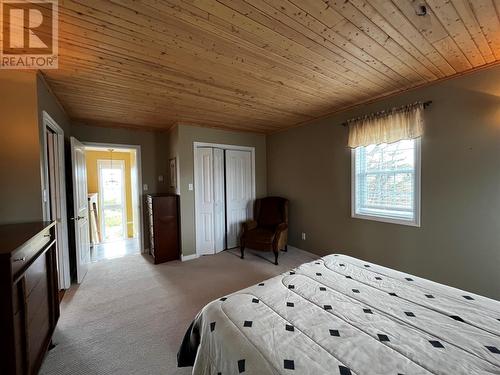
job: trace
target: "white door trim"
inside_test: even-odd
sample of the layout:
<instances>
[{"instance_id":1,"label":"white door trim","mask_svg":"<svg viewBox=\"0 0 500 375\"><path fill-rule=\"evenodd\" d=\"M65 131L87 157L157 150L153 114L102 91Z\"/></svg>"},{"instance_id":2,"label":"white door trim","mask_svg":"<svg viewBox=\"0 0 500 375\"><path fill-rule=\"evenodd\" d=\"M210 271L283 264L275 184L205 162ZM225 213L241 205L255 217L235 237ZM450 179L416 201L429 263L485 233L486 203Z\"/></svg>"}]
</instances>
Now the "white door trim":
<instances>
[{"instance_id":1,"label":"white door trim","mask_svg":"<svg viewBox=\"0 0 500 375\"><path fill-rule=\"evenodd\" d=\"M88 142L82 142L85 146L92 147L96 147L103 148L107 149L112 148L118 151L121 149L134 149L136 152L137 176L137 190L139 205L139 223L138 227L139 231L140 247L141 253L149 253L149 249L146 249L144 245L144 237L143 214L143 201L142 166L141 145L119 144L110 143Z\"/></svg>"},{"instance_id":2,"label":"white door trim","mask_svg":"<svg viewBox=\"0 0 500 375\"><path fill-rule=\"evenodd\" d=\"M256 173L255 168L255 147L224 144L211 143L203 142L193 142L193 154L194 166L193 173L196 179L196 172L198 169L196 154L196 149L200 147L205 147L218 148L226 150L230 150L249 151L251 154L252 171L251 172L252 198L254 201L256 197L256 184L255 177ZM198 206L196 182L194 187L195 201L195 247L196 255L200 257L197 247L197 227L196 223L197 219ZM251 213L253 214L253 209Z\"/></svg>"},{"instance_id":3,"label":"white door trim","mask_svg":"<svg viewBox=\"0 0 500 375\"><path fill-rule=\"evenodd\" d=\"M59 196L56 200L56 204L61 217L57 218L56 233L58 244L59 284L59 289L69 289L71 284L69 249L66 192L66 179L65 172L64 131L52 118L45 110L42 113L42 162L42 171L41 175L42 183L42 212L44 220L49 220L50 204L48 197L49 185L49 179L48 174L49 166L46 135L47 128L54 132L57 138L58 148L59 176Z\"/></svg>"}]
</instances>

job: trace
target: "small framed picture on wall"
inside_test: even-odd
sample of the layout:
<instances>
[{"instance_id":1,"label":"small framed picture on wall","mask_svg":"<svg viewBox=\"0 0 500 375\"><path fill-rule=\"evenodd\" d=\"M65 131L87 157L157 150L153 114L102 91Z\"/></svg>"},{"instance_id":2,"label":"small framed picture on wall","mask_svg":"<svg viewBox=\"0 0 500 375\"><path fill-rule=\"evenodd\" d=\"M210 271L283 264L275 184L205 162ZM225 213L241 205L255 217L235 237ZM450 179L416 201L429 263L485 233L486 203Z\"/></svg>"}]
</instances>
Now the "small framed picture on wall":
<instances>
[{"instance_id":1,"label":"small framed picture on wall","mask_svg":"<svg viewBox=\"0 0 500 375\"><path fill-rule=\"evenodd\" d=\"M177 173L176 158L171 158L170 160L169 158L170 174L170 187L176 189L177 187Z\"/></svg>"}]
</instances>

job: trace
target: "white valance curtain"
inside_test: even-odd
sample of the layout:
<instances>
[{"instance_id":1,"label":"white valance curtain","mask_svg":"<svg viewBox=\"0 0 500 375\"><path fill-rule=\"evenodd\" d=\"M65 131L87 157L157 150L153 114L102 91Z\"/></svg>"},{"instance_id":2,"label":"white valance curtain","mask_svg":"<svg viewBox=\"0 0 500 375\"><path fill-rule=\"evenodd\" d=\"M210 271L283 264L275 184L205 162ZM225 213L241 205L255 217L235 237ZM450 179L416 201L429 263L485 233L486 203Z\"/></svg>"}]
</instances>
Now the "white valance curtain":
<instances>
[{"instance_id":1,"label":"white valance curtain","mask_svg":"<svg viewBox=\"0 0 500 375\"><path fill-rule=\"evenodd\" d=\"M405 139L412 139L417 138L423 135L424 122L423 117L424 103L418 102L413 104L402 107L380 112L354 119L349 120L347 123L349 131L348 147L353 148L374 144L391 143Z\"/></svg>"}]
</instances>

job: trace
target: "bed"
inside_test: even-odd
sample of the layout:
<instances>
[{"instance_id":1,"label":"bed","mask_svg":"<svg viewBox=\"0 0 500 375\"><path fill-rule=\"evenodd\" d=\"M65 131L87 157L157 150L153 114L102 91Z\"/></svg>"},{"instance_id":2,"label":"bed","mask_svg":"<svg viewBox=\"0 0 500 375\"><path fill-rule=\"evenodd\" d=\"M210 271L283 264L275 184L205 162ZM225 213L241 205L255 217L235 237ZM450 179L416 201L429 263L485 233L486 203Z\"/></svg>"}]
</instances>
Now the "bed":
<instances>
[{"instance_id":1,"label":"bed","mask_svg":"<svg viewBox=\"0 0 500 375\"><path fill-rule=\"evenodd\" d=\"M178 354L179 367L193 366L193 375L266 374L326 374L330 375L369 374L468 374L500 374L500 302L344 255L334 254L300 266L288 272L209 303L196 317L187 331Z\"/></svg>"}]
</instances>

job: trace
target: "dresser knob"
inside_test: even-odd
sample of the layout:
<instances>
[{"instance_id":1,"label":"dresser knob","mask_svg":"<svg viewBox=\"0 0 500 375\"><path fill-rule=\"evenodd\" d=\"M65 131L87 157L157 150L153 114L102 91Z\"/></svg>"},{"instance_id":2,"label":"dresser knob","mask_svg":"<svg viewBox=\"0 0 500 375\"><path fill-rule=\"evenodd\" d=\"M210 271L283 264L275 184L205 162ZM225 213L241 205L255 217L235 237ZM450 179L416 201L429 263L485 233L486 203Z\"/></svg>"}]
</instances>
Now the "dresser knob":
<instances>
[{"instance_id":1,"label":"dresser knob","mask_svg":"<svg viewBox=\"0 0 500 375\"><path fill-rule=\"evenodd\" d=\"M21 257L23 258L14 258L14 262L24 262L26 259L26 257Z\"/></svg>"}]
</instances>

